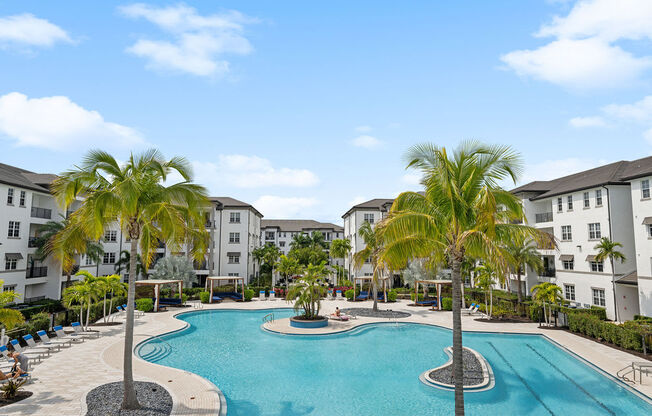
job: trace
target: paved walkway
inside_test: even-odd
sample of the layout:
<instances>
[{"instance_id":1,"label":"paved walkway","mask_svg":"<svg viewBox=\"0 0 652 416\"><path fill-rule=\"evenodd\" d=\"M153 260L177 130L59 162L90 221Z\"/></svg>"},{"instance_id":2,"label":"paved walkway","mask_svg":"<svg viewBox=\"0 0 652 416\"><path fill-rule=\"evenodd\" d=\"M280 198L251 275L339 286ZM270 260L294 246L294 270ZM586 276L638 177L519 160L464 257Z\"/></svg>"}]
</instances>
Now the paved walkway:
<instances>
[{"instance_id":1,"label":"paved walkway","mask_svg":"<svg viewBox=\"0 0 652 416\"><path fill-rule=\"evenodd\" d=\"M61 351L34 367L33 376L34 382L27 387L35 394L28 399L0 409L0 415L50 415L73 416L86 414L85 395L96 386L106 383L121 380L122 357L124 341L122 325L110 327L96 327L104 334L98 339L92 339ZM173 415L220 415L220 397L219 389L208 381L192 373L149 363L134 356L134 373L137 380L158 382L169 391L174 401ZM474 317L463 317L463 327L465 331L481 331L542 334L612 375L633 361L641 361L641 358L574 335L565 331L540 329L534 323L492 323L476 321ZM146 315L137 321L135 329L135 344L149 337L182 328L186 324L172 317L179 312L195 310L191 307ZM398 321L432 324L451 328L451 312L434 312L424 308L408 307L406 300L391 304L379 304L380 308L407 311L413 315ZM284 300L262 302L255 300L247 303L227 302L215 305L204 305L204 309L260 309L290 307ZM365 323L384 322L388 319L361 318L347 322L332 322L327 332L346 330ZM323 314L330 314L337 306L344 308L353 305L345 301L323 301ZM633 387L652 398L652 377L643 377L643 385L638 384ZM290 328L286 320L278 320L265 328L282 332ZM356 306L371 307L371 302L356 303ZM323 334L325 330L313 330Z\"/></svg>"}]
</instances>

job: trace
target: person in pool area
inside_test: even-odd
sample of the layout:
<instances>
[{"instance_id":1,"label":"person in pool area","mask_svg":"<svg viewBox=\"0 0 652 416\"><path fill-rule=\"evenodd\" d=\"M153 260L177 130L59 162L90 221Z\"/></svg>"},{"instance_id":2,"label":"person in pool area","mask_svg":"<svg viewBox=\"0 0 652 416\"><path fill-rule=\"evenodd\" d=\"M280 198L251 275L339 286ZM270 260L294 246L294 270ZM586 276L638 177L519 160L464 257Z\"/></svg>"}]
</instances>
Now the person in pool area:
<instances>
[{"instance_id":1,"label":"person in pool area","mask_svg":"<svg viewBox=\"0 0 652 416\"><path fill-rule=\"evenodd\" d=\"M22 375L27 374L29 365L29 358L23 354L16 351L14 351L7 354L14 359L14 363L11 370L10 374L8 375L0 371L0 380L5 380L11 378L9 377L16 379Z\"/></svg>"},{"instance_id":2,"label":"person in pool area","mask_svg":"<svg viewBox=\"0 0 652 416\"><path fill-rule=\"evenodd\" d=\"M337 308L336 306L336 308L335 312L330 315L337 317L341 317L341 313L338 306Z\"/></svg>"}]
</instances>

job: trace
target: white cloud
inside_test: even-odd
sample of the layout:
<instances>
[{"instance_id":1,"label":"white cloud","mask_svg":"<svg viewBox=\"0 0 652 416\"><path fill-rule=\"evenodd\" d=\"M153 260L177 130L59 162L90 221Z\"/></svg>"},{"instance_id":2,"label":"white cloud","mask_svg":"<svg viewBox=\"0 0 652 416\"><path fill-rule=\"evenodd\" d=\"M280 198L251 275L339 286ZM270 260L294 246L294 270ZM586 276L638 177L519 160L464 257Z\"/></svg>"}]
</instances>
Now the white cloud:
<instances>
[{"instance_id":1,"label":"white cloud","mask_svg":"<svg viewBox=\"0 0 652 416\"><path fill-rule=\"evenodd\" d=\"M372 130L372 128L371 126L363 125L364 126L359 126L355 128L355 131L360 132L368 132Z\"/></svg>"},{"instance_id":2,"label":"white cloud","mask_svg":"<svg viewBox=\"0 0 652 416\"><path fill-rule=\"evenodd\" d=\"M602 117L596 116L589 116L585 117L575 117L569 120L569 124L574 127L578 128L591 127L601 127L606 126L606 123Z\"/></svg>"},{"instance_id":3,"label":"white cloud","mask_svg":"<svg viewBox=\"0 0 652 416\"><path fill-rule=\"evenodd\" d=\"M352 140L352 145L358 147L370 149L379 148L382 143L381 141L374 137L367 135L361 135Z\"/></svg>"},{"instance_id":4,"label":"white cloud","mask_svg":"<svg viewBox=\"0 0 652 416\"><path fill-rule=\"evenodd\" d=\"M652 121L652 95L645 97L641 100L633 104L625 104L621 105L617 104L606 105L602 110L603 112L611 117L626 120L640 122L648 122Z\"/></svg>"},{"instance_id":5,"label":"white cloud","mask_svg":"<svg viewBox=\"0 0 652 416\"><path fill-rule=\"evenodd\" d=\"M69 36L66 31L44 19L38 18L31 14L26 13L12 16L0 17L0 45L10 46L30 46L49 47L58 42L72 43L72 39Z\"/></svg>"},{"instance_id":6,"label":"white cloud","mask_svg":"<svg viewBox=\"0 0 652 416\"><path fill-rule=\"evenodd\" d=\"M17 92L13 92L0 97L0 134L6 136L20 146L28 146L45 148L55 150L65 150L73 146L105 145L111 144L123 147L144 144L143 138L137 131L129 127L112 122L108 122L96 111L88 110L71 101L67 96L55 96L39 98L29 98L25 95Z\"/></svg>"},{"instance_id":7,"label":"white cloud","mask_svg":"<svg viewBox=\"0 0 652 416\"><path fill-rule=\"evenodd\" d=\"M576 158L565 158L567 159L547 160L540 163L535 163L527 164L525 172L519 183L528 183L532 181L550 180L576 173L609 163L609 161L603 160L596 160Z\"/></svg>"},{"instance_id":8,"label":"white cloud","mask_svg":"<svg viewBox=\"0 0 652 416\"><path fill-rule=\"evenodd\" d=\"M313 207L318 204L319 201L315 198L307 197L285 197L269 195L263 195L252 204L267 218L282 219L287 219L310 216L304 210Z\"/></svg>"},{"instance_id":9,"label":"white cloud","mask_svg":"<svg viewBox=\"0 0 652 416\"><path fill-rule=\"evenodd\" d=\"M631 85L642 78L643 74L652 67L652 58L648 56L637 56L614 44L618 41L631 40L652 39L652 28L649 23L652 18L652 2L645 0L587 0L577 2L565 17L555 16L550 23L542 26L535 36L540 37L553 37L552 42L533 50L518 50L505 54L500 59L521 76L529 76L573 89L607 88Z\"/></svg>"},{"instance_id":10,"label":"white cloud","mask_svg":"<svg viewBox=\"0 0 652 416\"><path fill-rule=\"evenodd\" d=\"M306 169L284 168L275 168L269 160L257 156L235 155L218 155L218 163L193 161L196 179L199 183L206 183L212 188L217 189L221 188L226 184L240 188L254 188L275 186L286 187L310 187L319 183L318 177L311 171Z\"/></svg>"},{"instance_id":11,"label":"white cloud","mask_svg":"<svg viewBox=\"0 0 652 416\"><path fill-rule=\"evenodd\" d=\"M243 35L245 24L255 23L257 20L248 17L236 11L229 11L224 13L204 16L198 14L196 9L183 4L165 7L156 7L140 3L118 8L124 16L135 19L144 18L172 36L172 40L158 40L140 39L133 45L127 48L127 52L148 59L147 68L183 72L199 76L208 76L223 75L229 71L230 63L223 56L227 54L245 55L250 53L253 49L250 43Z\"/></svg>"}]
</instances>

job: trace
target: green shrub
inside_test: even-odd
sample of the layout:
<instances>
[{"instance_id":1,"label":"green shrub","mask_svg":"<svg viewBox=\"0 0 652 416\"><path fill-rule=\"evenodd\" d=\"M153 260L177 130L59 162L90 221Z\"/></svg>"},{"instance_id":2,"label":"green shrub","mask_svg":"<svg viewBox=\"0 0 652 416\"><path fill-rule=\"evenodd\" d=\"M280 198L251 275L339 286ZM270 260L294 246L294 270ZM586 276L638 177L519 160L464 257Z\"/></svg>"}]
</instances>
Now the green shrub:
<instances>
[{"instance_id":1,"label":"green shrub","mask_svg":"<svg viewBox=\"0 0 652 416\"><path fill-rule=\"evenodd\" d=\"M142 298L136 300L136 309L137 309L144 312L149 312L153 311L154 307L154 303L152 299L150 298Z\"/></svg>"},{"instance_id":2,"label":"green shrub","mask_svg":"<svg viewBox=\"0 0 652 416\"><path fill-rule=\"evenodd\" d=\"M244 300L247 301L251 301L254 295L254 291L251 289L245 289L244 292Z\"/></svg>"},{"instance_id":3,"label":"green shrub","mask_svg":"<svg viewBox=\"0 0 652 416\"><path fill-rule=\"evenodd\" d=\"M342 281L340 286L344 286L351 287L353 286L353 283L349 280L345 279Z\"/></svg>"},{"instance_id":4,"label":"green shrub","mask_svg":"<svg viewBox=\"0 0 652 416\"><path fill-rule=\"evenodd\" d=\"M397 298L397 291L395 290L391 290L387 293L387 297L388 301L393 302L395 302Z\"/></svg>"},{"instance_id":5,"label":"green shrub","mask_svg":"<svg viewBox=\"0 0 652 416\"><path fill-rule=\"evenodd\" d=\"M419 293L418 296L418 300L421 301L424 299L424 295L421 293ZM415 294L413 293L411 293L410 297L411 301L415 302Z\"/></svg>"},{"instance_id":6,"label":"green shrub","mask_svg":"<svg viewBox=\"0 0 652 416\"><path fill-rule=\"evenodd\" d=\"M353 300L355 295L355 293L353 289L350 289L345 292L345 297L349 300Z\"/></svg>"},{"instance_id":7,"label":"green shrub","mask_svg":"<svg viewBox=\"0 0 652 416\"><path fill-rule=\"evenodd\" d=\"M652 322L652 317L650 317L642 315L634 315L634 321Z\"/></svg>"},{"instance_id":8,"label":"green shrub","mask_svg":"<svg viewBox=\"0 0 652 416\"><path fill-rule=\"evenodd\" d=\"M442 309L447 311L451 311L453 302L452 303L452 298L446 297L444 298L442 298Z\"/></svg>"},{"instance_id":9,"label":"green shrub","mask_svg":"<svg viewBox=\"0 0 652 416\"><path fill-rule=\"evenodd\" d=\"M593 338L600 339L630 350L643 351L642 344L645 329L633 322L627 322L621 325L601 320L596 314L577 312L568 314L568 319L569 329L573 332L580 333Z\"/></svg>"},{"instance_id":10,"label":"green shrub","mask_svg":"<svg viewBox=\"0 0 652 416\"><path fill-rule=\"evenodd\" d=\"M199 296L201 303L209 303L210 297L210 293L207 291L203 291L199 293Z\"/></svg>"}]
</instances>

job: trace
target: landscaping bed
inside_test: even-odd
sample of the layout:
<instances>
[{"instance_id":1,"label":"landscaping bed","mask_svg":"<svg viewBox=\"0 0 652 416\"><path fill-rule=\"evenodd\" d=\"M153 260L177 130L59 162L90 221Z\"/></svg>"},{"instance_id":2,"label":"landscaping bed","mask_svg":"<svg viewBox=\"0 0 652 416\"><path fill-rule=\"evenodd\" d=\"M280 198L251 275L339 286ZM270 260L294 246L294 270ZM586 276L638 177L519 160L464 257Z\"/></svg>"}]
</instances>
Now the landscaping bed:
<instances>
[{"instance_id":1,"label":"landscaping bed","mask_svg":"<svg viewBox=\"0 0 652 416\"><path fill-rule=\"evenodd\" d=\"M171 414L173 405L171 396L164 387L156 383L135 381L136 395L141 406L140 410L120 411L123 395L123 382L117 382L109 383L96 387L86 395L87 412L85 416L166 416Z\"/></svg>"},{"instance_id":2,"label":"landscaping bed","mask_svg":"<svg viewBox=\"0 0 652 416\"><path fill-rule=\"evenodd\" d=\"M11 399L5 399L0 396L0 407L6 406L23 400L32 396L33 394L32 392L26 391L20 391L18 392L17 392L15 397Z\"/></svg>"},{"instance_id":3,"label":"landscaping bed","mask_svg":"<svg viewBox=\"0 0 652 416\"><path fill-rule=\"evenodd\" d=\"M382 318L390 319L391 318L406 318L412 315L406 312L402 312L389 310L381 310L375 311L371 308L347 308L342 310L342 312L348 315L363 317Z\"/></svg>"}]
</instances>

